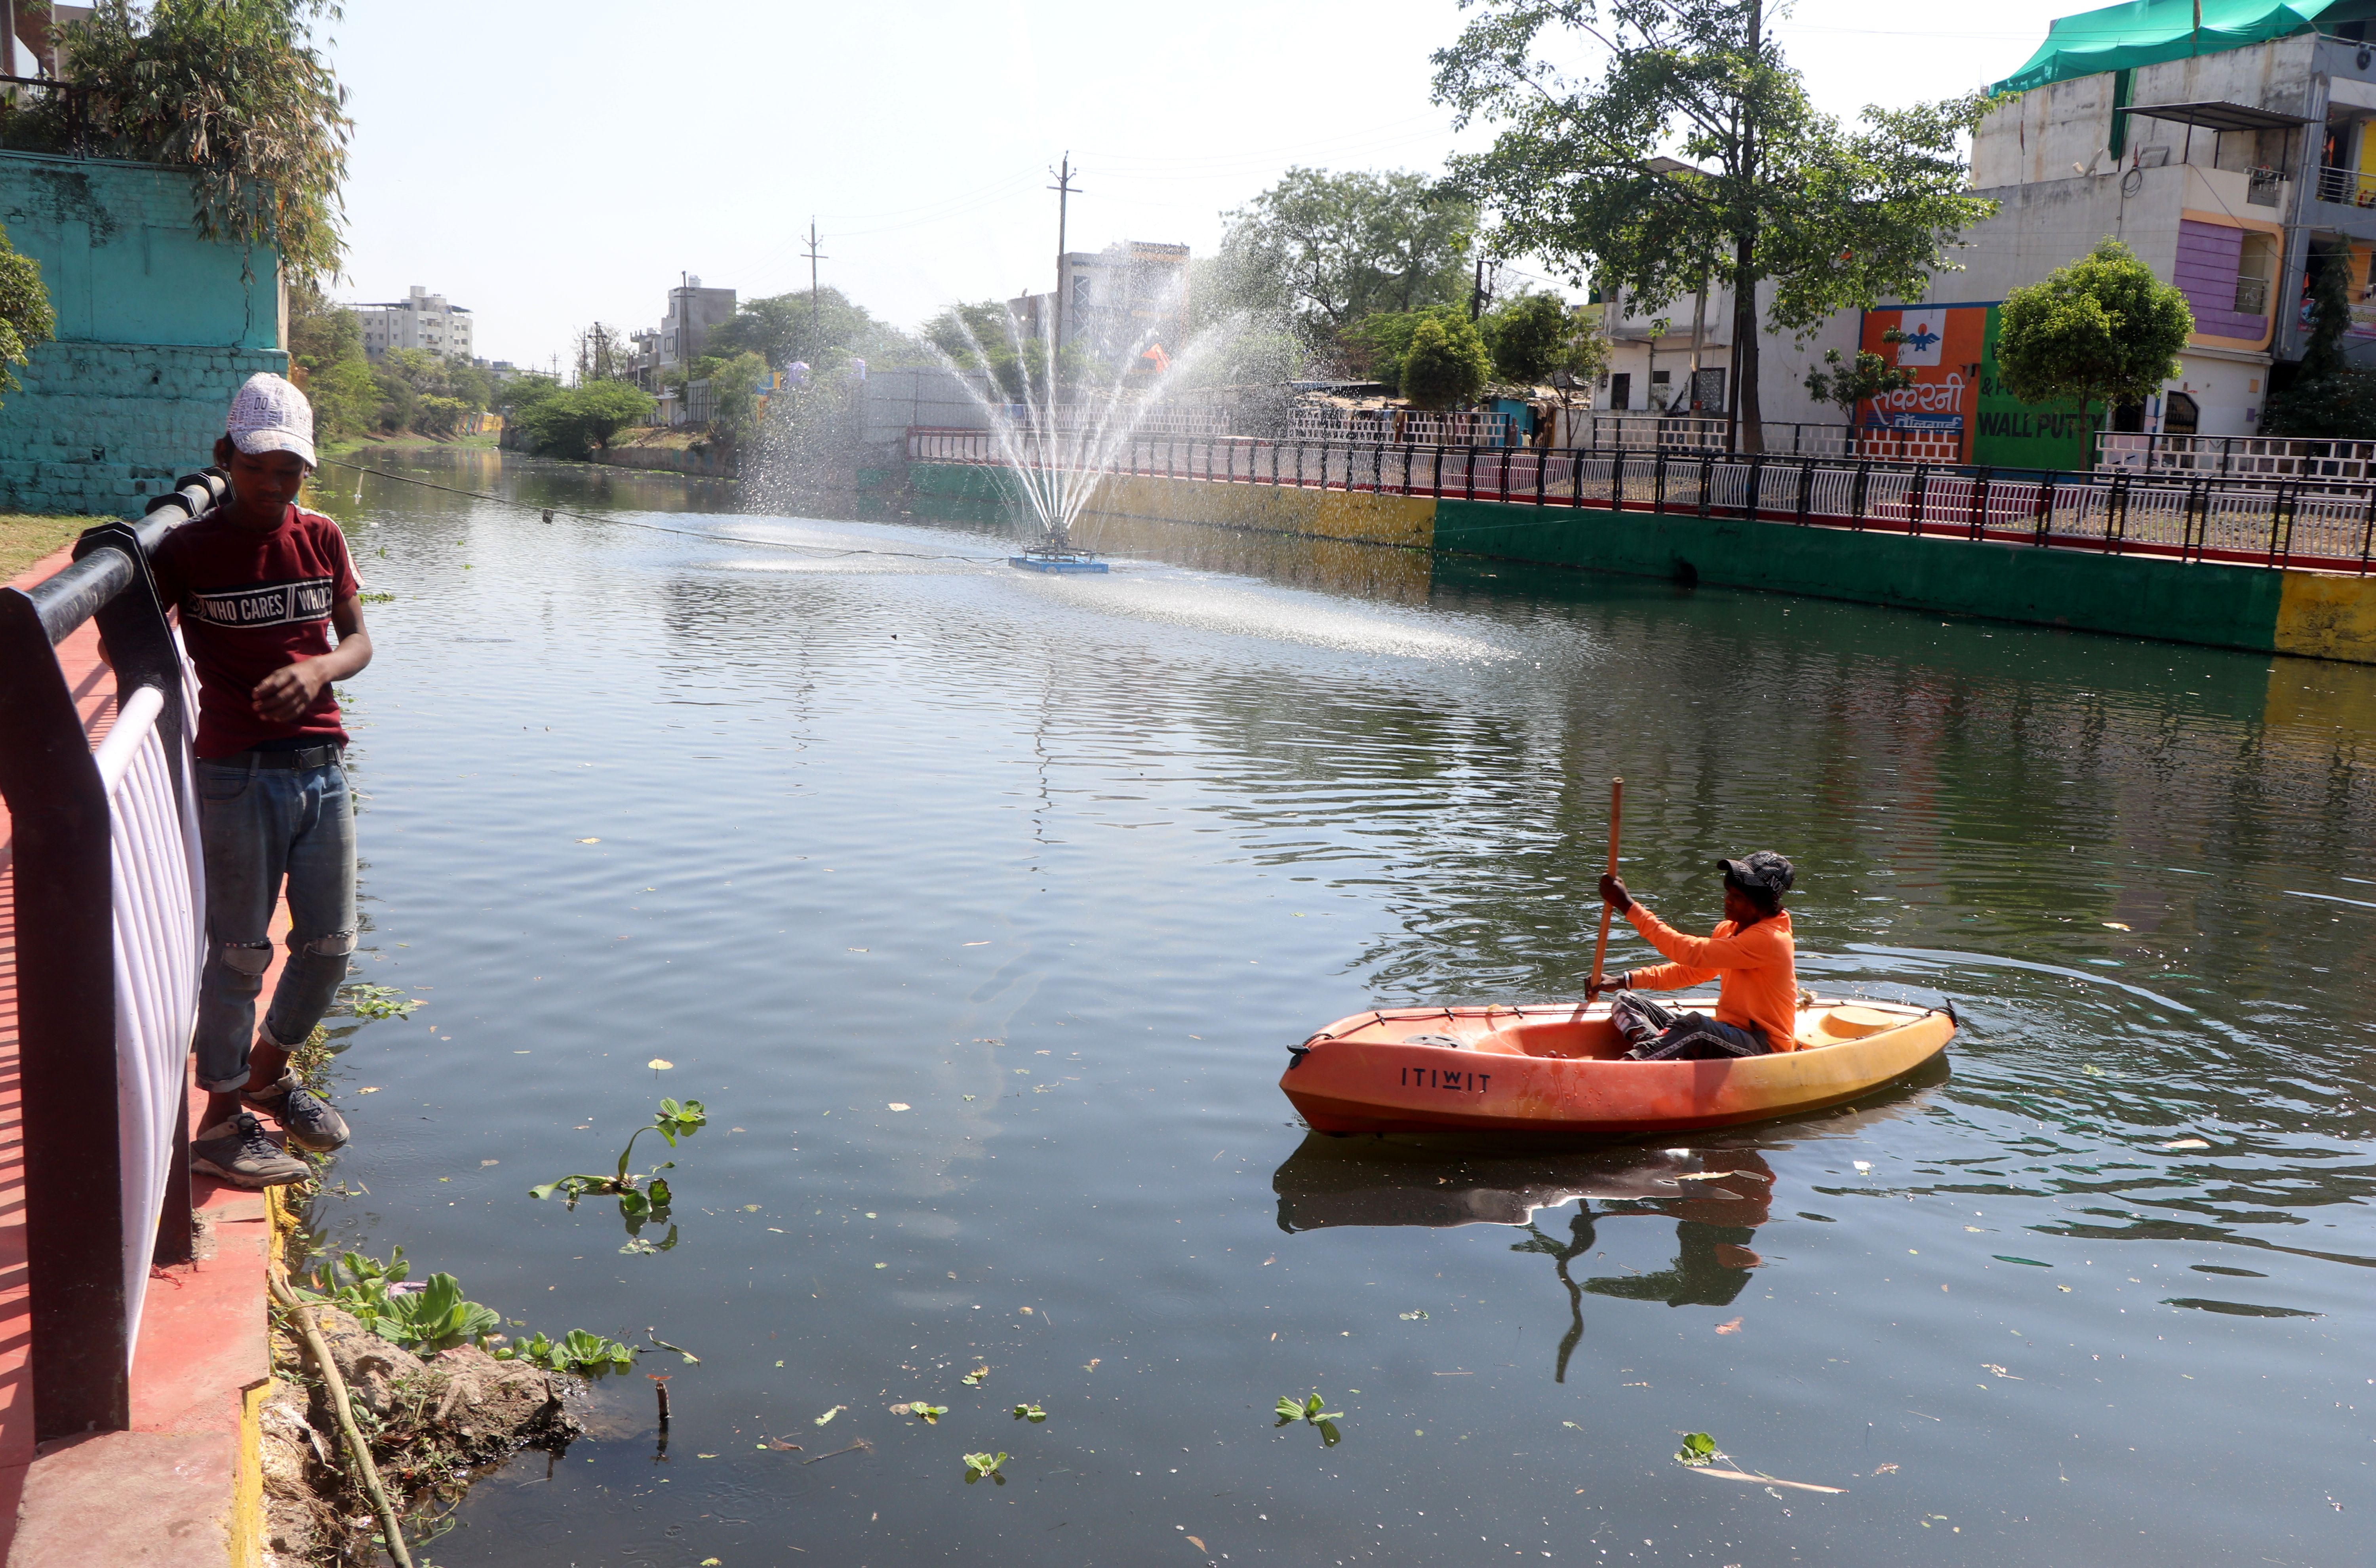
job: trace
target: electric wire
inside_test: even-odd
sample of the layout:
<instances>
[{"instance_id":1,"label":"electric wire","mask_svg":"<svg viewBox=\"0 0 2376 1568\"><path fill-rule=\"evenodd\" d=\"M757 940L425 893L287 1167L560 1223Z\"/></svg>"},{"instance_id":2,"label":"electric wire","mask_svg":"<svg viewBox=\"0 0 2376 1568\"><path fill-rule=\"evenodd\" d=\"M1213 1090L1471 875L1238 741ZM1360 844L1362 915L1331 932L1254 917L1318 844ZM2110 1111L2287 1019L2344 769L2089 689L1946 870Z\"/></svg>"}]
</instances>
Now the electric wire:
<instances>
[{"instance_id":1,"label":"electric wire","mask_svg":"<svg viewBox=\"0 0 2376 1568\"><path fill-rule=\"evenodd\" d=\"M615 514L592 514L436 483L374 466L323 457L322 463L442 492L551 516L560 516L594 523L614 524L707 540L740 542L758 547L823 556L880 555L906 559L960 562L980 564L1004 564L1007 557L906 552L861 547L838 548L794 544L709 530L673 527Z\"/></svg>"}]
</instances>

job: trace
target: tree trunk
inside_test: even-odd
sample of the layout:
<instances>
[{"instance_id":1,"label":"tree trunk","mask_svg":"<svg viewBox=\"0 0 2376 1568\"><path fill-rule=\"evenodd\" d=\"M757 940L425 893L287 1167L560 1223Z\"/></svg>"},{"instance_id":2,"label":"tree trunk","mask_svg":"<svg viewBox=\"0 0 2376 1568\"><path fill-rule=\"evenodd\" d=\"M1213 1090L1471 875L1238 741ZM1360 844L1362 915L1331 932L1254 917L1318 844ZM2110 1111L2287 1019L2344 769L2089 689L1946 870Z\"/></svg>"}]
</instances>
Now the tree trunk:
<instances>
[{"instance_id":1,"label":"tree trunk","mask_svg":"<svg viewBox=\"0 0 2376 1568\"><path fill-rule=\"evenodd\" d=\"M1737 411L1736 451L1754 453L1763 451L1762 405L1759 394L1760 339L1756 298L1755 242L1752 233L1736 235L1733 336L1734 404Z\"/></svg>"},{"instance_id":2,"label":"tree trunk","mask_svg":"<svg viewBox=\"0 0 2376 1568\"><path fill-rule=\"evenodd\" d=\"M1736 452L1763 452L1762 404L1759 393L1760 345L1757 309L1756 227L1762 204L1755 199L1758 183L1753 111L1744 103L1740 131L1740 177L1744 196L1735 234L1733 361ZM1762 0L1749 0L1746 42L1752 64L1763 55Z\"/></svg>"}]
</instances>

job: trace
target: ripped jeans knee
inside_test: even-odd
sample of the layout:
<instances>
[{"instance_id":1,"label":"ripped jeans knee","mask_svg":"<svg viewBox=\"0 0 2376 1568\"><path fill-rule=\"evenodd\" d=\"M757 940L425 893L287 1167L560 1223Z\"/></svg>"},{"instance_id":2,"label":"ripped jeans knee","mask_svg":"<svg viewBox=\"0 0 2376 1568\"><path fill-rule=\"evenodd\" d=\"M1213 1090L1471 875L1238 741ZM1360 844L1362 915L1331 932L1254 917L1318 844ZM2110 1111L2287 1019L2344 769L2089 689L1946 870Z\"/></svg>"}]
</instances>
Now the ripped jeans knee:
<instances>
[{"instance_id":1,"label":"ripped jeans knee","mask_svg":"<svg viewBox=\"0 0 2376 1568\"><path fill-rule=\"evenodd\" d=\"M267 942L246 943L226 942L220 945L219 955L223 965L234 974L248 981L257 981L269 967L271 959L271 944Z\"/></svg>"},{"instance_id":2,"label":"ripped jeans knee","mask_svg":"<svg viewBox=\"0 0 2376 1568\"><path fill-rule=\"evenodd\" d=\"M302 940L292 929L286 940L292 956L343 957L351 955L357 946L357 932L351 929Z\"/></svg>"}]
</instances>

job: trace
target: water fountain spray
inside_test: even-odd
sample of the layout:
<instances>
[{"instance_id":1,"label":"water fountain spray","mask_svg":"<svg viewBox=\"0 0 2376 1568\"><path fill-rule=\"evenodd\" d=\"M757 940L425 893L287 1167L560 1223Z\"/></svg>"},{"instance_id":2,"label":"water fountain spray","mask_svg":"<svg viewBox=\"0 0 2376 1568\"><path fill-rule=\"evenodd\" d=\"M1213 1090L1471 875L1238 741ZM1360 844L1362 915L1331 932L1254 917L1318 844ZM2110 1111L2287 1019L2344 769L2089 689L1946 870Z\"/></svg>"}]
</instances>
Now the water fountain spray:
<instances>
[{"instance_id":1,"label":"water fountain spray","mask_svg":"<svg viewBox=\"0 0 2376 1568\"><path fill-rule=\"evenodd\" d=\"M1114 354L1104 385L1091 385L1085 374L1066 387L1067 358L1045 318L1026 323L1011 310L1002 310L1006 364L997 364L960 312L955 316L972 364L963 364L937 345L928 346L980 410L994 450L1039 524L1039 535L1010 564L1020 568L1051 572L1105 572L1108 566L1073 540L1072 527L1177 377L1190 374L1223 328L1206 328L1172 356L1151 333L1141 332ZM1075 344L1089 336L1076 330Z\"/></svg>"}]
</instances>

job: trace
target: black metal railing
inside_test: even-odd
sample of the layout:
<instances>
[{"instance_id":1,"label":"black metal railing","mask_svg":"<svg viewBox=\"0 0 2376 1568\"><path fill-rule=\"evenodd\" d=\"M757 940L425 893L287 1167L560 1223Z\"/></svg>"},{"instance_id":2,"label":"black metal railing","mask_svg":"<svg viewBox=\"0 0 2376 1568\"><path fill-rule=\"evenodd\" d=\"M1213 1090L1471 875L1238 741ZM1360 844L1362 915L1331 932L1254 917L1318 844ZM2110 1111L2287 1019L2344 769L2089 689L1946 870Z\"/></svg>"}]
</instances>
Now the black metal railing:
<instances>
[{"instance_id":1,"label":"black metal railing","mask_svg":"<svg viewBox=\"0 0 2376 1568\"><path fill-rule=\"evenodd\" d=\"M153 1238L135 1238L123 1199L126 1151L119 1143L118 986L110 794L55 647L94 622L113 675L119 714L145 689L156 692L156 731L172 761L172 790L181 801L196 717L186 707L184 661L148 570L147 557L169 529L217 504L224 482L213 473L186 476L139 519L99 525L79 537L71 564L29 588L0 588L0 787L12 824L19 1078L34 1431L38 1441L128 1427L132 1333L126 1261L144 1241L154 1264L187 1263L193 1255L186 1090L180 1094L170 1149L145 1151L166 1170L163 1205Z\"/></svg>"},{"instance_id":2,"label":"black metal railing","mask_svg":"<svg viewBox=\"0 0 2376 1568\"><path fill-rule=\"evenodd\" d=\"M1539 510L1640 510L2026 543L2046 547L2367 573L2376 538L2376 482L2097 470L2062 472L1871 459L1693 450L1470 448L1152 437L1126 442L1087 483L1111 473L1529 505ZM988 432L918 429L909 433L911 461L999 465L1000 459Z\"/></svg>"}]
</instances>

